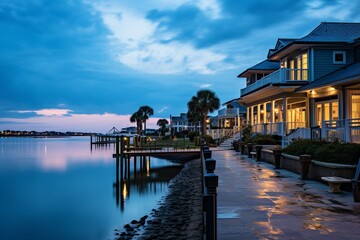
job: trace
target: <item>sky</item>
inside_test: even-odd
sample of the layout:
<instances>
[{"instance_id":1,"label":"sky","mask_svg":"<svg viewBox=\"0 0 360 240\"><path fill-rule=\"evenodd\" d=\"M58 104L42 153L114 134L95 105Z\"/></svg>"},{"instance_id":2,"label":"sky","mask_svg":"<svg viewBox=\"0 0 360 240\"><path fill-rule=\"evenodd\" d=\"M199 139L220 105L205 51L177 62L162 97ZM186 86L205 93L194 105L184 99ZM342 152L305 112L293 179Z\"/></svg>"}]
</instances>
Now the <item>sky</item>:
<instances>
[{"instance_id":1,"label":"sky","mask_svg":"<svg viewBox=\"0 0 360 240\"><path fill-rule=\"evenodd\" d=\"M119 128L136 125L129 122L129 118L140 106L147 105L154 109L154 114L147 122L147 128L157 128L156 123L158 119L187 112L187 103L199 89L208 89L214 91L223 103L239 97L241 88L245 87L245 80L236 77L239 73L265 59L269 49L274 48L277 38L300 38L307 34L322 22L360 22L360 0L254 0L250 1L220 0L59 0L0 0L0 130L71 131L98 132L105 133L114 126Z\"/></svg>"}]
</instances>

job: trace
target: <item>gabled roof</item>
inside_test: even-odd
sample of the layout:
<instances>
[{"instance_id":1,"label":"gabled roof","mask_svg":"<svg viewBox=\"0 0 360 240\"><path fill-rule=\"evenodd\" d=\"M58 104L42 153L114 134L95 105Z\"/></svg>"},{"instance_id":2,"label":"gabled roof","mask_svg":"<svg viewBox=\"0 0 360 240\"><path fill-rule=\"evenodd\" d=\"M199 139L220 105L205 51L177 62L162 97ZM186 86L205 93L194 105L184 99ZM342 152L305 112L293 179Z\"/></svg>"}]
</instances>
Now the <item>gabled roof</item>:
<instances>
[{"instance_id":1,"label":"gabled roof","mask_svg":"<svg viewBox=\"0 0 360 240\"><path fill-rule=\"evenodd\" d=\"M238 75L237 77L245 77L249 74L252 73L256 73L265 72L274 71L280 68L280 63L277 61L273 61L265 60L247 69L243 72Z\"/></svg>"},{"instance_id":2,"label":"gabled roof","mask_svg":"<svg viewBox=\"0 0 360 240\"><path fill-rule=\"evenodd\" d=\"M308 84L297 89L296 88L296 92L300 92L310 90L315 88L324 87L332 85L340 85L348 82L354 79L359 79L360 77L360 61L359 63L355 63L342 68L319 79Z\"/></svg>"},{"instance_id":3,"label":"gabled roof","mask_svg":"<svg viewBox=\"0 0 360 240\"><path fill-rule=\"evenodd\" d=\"M279 38L277 41L274 49L269 49L267 57L271 56L274 53L278 51L289 44L296 40L297 39L291 38Z\"/></svg>"},{"instance_id":4,"label":"gabled roof","mask_svg":"<svg viewBox=\"0 0 360 240\"><path fill-rule=\"evenodd\" d=\"M285 46L277 49L270 49L268 56L269 60L274 54L282 52L285 48L286 49L297 44L317 44L322 43L326 44L333 43L338 43L349 44L354 43L354 41L360 37L360 23L352 23L330 22L323 22L306 36L292 41L287 41ZM276 46L282 46L279 43L281 39L278 39Z\"/></svg>"}]
</instances>

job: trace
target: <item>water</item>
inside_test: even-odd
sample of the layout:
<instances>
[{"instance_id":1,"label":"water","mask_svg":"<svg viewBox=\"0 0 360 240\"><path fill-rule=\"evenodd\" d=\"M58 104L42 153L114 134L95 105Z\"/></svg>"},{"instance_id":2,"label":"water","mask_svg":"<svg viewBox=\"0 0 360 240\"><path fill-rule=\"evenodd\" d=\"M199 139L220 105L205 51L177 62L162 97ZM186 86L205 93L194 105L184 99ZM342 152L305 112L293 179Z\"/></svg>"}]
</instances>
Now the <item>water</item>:
<instances>
[{"instance_id":1,"label":"water","mask_svg":"<svg viewBox=\"0 0 360 240\"><path fill-rule=\"evenodd\" d=\"M111 157L114 152L114 146L90 148L89 138L80 137L76 138L0 138L0 239L34 239L38 240L47 239L59 240L70 239L113 239L113 230L134 219L138 219L152 210L167 190L167 183L180 171L180 166L165 160L153 158L137 159L135 172L134 158L130 160L130 166L117 180L116 167L116 160ZM130 177L126 174L130 172Z\"/></svg>"}]
</instances>

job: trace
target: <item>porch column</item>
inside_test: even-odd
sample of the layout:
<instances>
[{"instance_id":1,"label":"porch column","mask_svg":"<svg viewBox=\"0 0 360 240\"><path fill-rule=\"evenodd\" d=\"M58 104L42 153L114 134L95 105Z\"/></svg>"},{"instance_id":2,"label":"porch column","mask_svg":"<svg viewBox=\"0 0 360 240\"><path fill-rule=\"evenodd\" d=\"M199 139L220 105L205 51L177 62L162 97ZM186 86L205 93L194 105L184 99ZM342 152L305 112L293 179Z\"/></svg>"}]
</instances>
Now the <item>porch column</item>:
<instances>
[{"instance_id":1,"label":"porch column","mask_svg":"<svg viewBox=\"0 0 360 240\"><path fill-rule=\"evenodd\" d=\"M287 112L287 97L283 97L282 105L283 103L282 109L283 107L282 116L283 128L283 135L284 137L287 133L287 116L286 118Z\"/></svg>"},{"instance_id":2,"label":"porch column","mask_svg":"<svg viewBox=\"0 0 360 240\"><path fill-rule=\"evenodd\" d=\"M271 115L270 120L271 118L271 123L275 123L275 100L271 101Z\"/></svg>"},{"instance_id":3,"label":"porch column","mask_svg":"<svg viewBox=\"0 0 360 240\"><path fill-rule=\"evenodd\" d=\"M266 102L262 104L263 106L263 132L264 134L268 134L268 132L267 125L265 125L266 123L266 116L267 112L266 107Z\"/></svg>"},{"instance_id":4,"label":"porch column","mask_svg":"<svg viewBox=\"0 0 360 240\"><path fill-rule=\"evenodd\" d=\"M254 106L251 106L251 112L250 117L251 115L250 124L252 127L254 124Z\"/></svg>"},{"instance_id":5,"label":"porch column","mask_svg":"<svg viewBox=\"0 0 360 240\"><path fill-rule=\"evenodd\" d=\"M248 125L250 122L251 117L250 116L250 107L247 107L246 110L247 111L246 114L246 119Z\"/></svg>"},{"instance_id":6,"label":"porch column","mask_svg":"<svg viewBox=\"0 0 360 240\"><path fill-rule=\"evenodd\" d=\"M305 105L306 103L305 110L306 108L305 115L306 113L305 120L306 118L305 128L310 128L311 124L310 121L311 109L313 108L310 108L310 99L307 95L306 100L306 101Z\"/></svg>"}]
</instances>

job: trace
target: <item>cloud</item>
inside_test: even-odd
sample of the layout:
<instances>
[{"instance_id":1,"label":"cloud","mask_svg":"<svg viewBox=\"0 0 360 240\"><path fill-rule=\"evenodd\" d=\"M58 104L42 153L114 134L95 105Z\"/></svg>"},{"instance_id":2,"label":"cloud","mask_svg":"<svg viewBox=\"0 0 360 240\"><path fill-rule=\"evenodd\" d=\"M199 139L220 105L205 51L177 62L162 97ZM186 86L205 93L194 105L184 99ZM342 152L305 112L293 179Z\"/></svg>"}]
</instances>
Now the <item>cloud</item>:
<instances>
[{"instance_id":1,"label":"cloud","mask_svg":"<svg viewBox=\"0 0 360 240\"><path fill-rule=\"evenodd\" d=\"M329 1L319 0L312 0L307 2L307 9L305 9L305 14L313 18L319 19L323 21L330 18L335 20L342 21L348 18L349 18L352 13L352 9L357 5L356 1L350 1L342 0L331 2L329 5Z\"/></svg>"},{"instance_id":2,"label":"cloud","mask_svg":"<svg viewBox=\"0 0 360 240\"><path fill-rule=\"evenodd\" d=\"M46 116L61 116L69 114L73 110L65 109L43 109L39 110L25 110L15 111L13 112L22 113L36 113L37 115Z\"/></svg>"},{"instance_id":3,"label":"cloud","mask_svg":"<svg viewBox=\"0 0 360 240\"><path fill-rule=\"evenodd\" d=\"M204 74L213 74L219 71L233 68L235 66L226 62L227 56L218 52L214 49L197 49L192 44L181 41L173 41L176 35L176 31L167 31L167 27L159 21L153 21L156 17L157 10L150 11L147 15L140 12L135 12L120 5L112 3L111 5L94 4L94 7L101 13L104 23L112 33L111 38L114 45L114 58L123 64L139 71L154 74L175 74L187 72L194 72ZM218 18L219 11L215 1L208 2L201 1L197 3L201 8L190 6L195 11L200 13L202 8L210 18ZM195 34L201 34L200 32Z\"/></svg>"},{"instance_id":4,"label":"cloud","mask_svg":"<svg viewBox=\"0 0 360 240\"><path fill-rule=\"evenodd\" d=\"M203 84L199 87L202 88L208 88L212 86L212 84Z\"/></svg>"},{"instance_id":5,"label":"cloud","mask_svg":"<svg viewBox=\"0 0 360 240\"><path fill-rule=\"evenodd\" d=\"M169 108L166 106L162 108L158 111L158 113L162 113Z\"/></svg>"}]
</instances>

